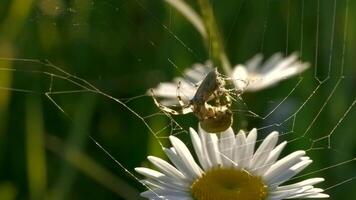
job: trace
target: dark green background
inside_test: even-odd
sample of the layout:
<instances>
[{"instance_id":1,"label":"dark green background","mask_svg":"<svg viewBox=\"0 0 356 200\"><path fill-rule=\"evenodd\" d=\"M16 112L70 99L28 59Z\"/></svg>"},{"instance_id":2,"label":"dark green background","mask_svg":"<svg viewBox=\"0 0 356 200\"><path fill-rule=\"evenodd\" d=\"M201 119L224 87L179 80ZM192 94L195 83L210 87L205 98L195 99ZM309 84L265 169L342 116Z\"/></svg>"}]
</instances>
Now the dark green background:
<instances>
[{"instance_id":1,"label":"dark green background","mask_svg":"<svg viewBox=\"0 0 356 200\"><path fill-rule=\"evenodd\" d=\"M209 56L198 33L182 16L162 1L138 0L127 1L103 0L88 1L84 0L0 0L0 119L0 199L135 199L144 188L89 139L90 134L130 171L137 166L148 166L145 156L152 155L163 156L157 141L142 122L120 104L92 91L50 95L65 112L60 111L44 94L51 88L53 92L76 90L82 89L65 79L52 78L42 72L64 75L47 65L48 61L54 65L88 81L107 94L122 99L144 95L148 88L156 86L159 82L168 81L193 63L204 62ZM356 181L350 180L356 177L354 158L356 154L355 108L351 106L355 99L356 1L350 0L348 8L348 28L346 34L346 50L343 54L346 7L347 0L238 0L232 1L212 1L229 59L233 64L242 63L257 53L262 53L269 56L276 52L290 53L296 51L301 52L302 59L311 63L311 68L299 77L284 81L278 86L259 92L242 96L249 109L263 117L283 100L302 78L295 90L280 107L264 120L249 116L241 111L235 114L235 129L242 128L262 127L283 121L296 112L292 118L279 126L274 126L260 130L260 137L275 129L285 133L281 138L292 142L283 153L306 148L314 162L304 173L315 172L307 177L325 177L326 181L318 186L326 188L332 199L354 199ZM126 103L142 117L158 112L150 97L144 96ZM144 119L157 132L171 121L162 115ZM190 116L180 116L175 118L186 131L189 126L196 128L196 119ZM159 133L160 141L166 146L170 145L165 137L171 133L172 126ZM40 62L8 60L3 58L36 59ZM186 132L177 135L190 145ZM196 2L189 0L190 4L197 10ZM349 162L333 167L345 161ZM169 62L174 62L178 69ZM342 117L349 108L347 115Z\"/></svg>"}]
</instances>

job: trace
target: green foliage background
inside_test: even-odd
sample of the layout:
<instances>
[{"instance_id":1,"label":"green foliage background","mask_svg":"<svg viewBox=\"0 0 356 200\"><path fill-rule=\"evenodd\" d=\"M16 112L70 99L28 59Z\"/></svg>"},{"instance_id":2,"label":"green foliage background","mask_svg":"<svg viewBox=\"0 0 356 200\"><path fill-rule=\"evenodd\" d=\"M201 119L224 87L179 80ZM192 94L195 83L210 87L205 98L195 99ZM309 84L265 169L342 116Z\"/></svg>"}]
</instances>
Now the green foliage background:
<instances>
[{"instance_id":1,"label":"green foliage background","mask_svg":"<svg viewBox=\"0 0 356 200\"><path fill-rule=\"evenodd\" d=\"M62 74L44 63L50 63L88 81L104 92L118 98L136 97L144 94L148 88L156 86L159 82L168 81L196 62L205 62L209 55L199 34L181 15L162 1L136 0L130 1L110 0L0 0L0 100L0 199L139 199L138 192L145 189L99 148L88 136L94 138L131 172L135 166L150 165L145 160L147 155L163 156L157 141L140 120L120 104L101 95L86 91L67 94L51 94L52 99L65 111L60 110L44 93L51 91L56 92L80 89L66 80L54 79L42 72ZM352 160L356 154L355 110L352 105L355 101L356 72L354 55L356 55L356 2L351 0L238 0L234 1L211 1L223 38L228 56L232 64L243 63L257 53L269 56L276 52L288 53L299 51L303 60L310 62L312 67L299 77L288 80L277 86L257 93L242 95L251 111L265 117L294 88L296 89L283 104L265 120L250 117L242 113L236 112L234 128L263 127L280 122L297 112L294 118L281 125L261 130L261 139L268 132L275 129L285 133L281 138L292 142L284 153L299 149L309 149L308 154L315 162L306 172L316 172L310 175L325 177L326 181L319 186L327 189L332 199L355 199L355 164ZM150 97L144 96L126 103L143 117L158 112ZM156 116L144 119L156 131L169 123L168 118ZM191 116L176 117L185 131L190 126L196 128L196 119ZM346 6L348 2L348 26L346 38L346 51L343 55ZM4 58L37 59L42 62L23 61ZM197 2L190 0L189 4L198 11ZM190 143L186 134L182 132L179 137ZM167 129L158 136L166 137L171 131ZM166 146L170 146L166 138L159 140ZM349 161L339 166L331 167L345 161ZM315 89L315 94L306 102ZM301 83L295 87L301 77ZM174 62L178 69L169 62Z\"/></svg>"}]
</instances>

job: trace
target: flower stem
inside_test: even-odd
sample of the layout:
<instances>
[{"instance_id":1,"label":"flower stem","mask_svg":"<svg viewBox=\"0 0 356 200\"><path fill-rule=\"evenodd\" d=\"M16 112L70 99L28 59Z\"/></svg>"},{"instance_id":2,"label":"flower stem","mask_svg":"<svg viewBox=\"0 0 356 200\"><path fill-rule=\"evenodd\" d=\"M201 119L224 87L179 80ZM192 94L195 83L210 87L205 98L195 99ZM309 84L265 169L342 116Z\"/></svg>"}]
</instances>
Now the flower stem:
<instances>
[{"instance_id":1,"label":"flower stem","mask_svg":"<svg viewBox=\"0 0 356 200\"><path fill-rule=\"evenodd\" d=\"M215 65L222 67L222 68L226 74L231 74L231 65L226 55L221 37L219 33L216 21L214 15L213 10L209 1L210 0L198 0L198 2L202 15L203 21L207 31L208 35L205 39L206 39L206 44L209 50L211 50L212 55L212 59Z\"/></svg>"}]
</instances>

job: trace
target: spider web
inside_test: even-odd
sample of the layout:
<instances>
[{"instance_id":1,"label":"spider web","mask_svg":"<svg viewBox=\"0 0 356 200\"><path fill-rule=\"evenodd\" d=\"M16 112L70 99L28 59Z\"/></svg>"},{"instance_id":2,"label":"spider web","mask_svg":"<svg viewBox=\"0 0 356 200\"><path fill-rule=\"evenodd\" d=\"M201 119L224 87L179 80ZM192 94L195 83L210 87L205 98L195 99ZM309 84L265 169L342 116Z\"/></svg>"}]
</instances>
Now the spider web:
<instances>
[{"instance_id":1,"label":"spider web","mask_svg":"<svg viewBox=\"0 0 356 200\"><path fill-rule=\"evenodd\" d=\"M336 199L342 198L345 191L350 192L356 176L351 170L354 165L355 157L351 122L355 117L354 109L356 98L352 93L353 71L351 57L352 26L350 29L350 10L353 5L349 0L311 1L300 0L276 1L264 1L263 17L250 20L259 26L258 34L261 41L256 49L246 53L237 51L242 56L233 62L242 63L256 53L262 52L268 55L277 51L284 51L288 54L294 51L299 51L301 58L311 63L312 67L298 78L282 82L277 86L257 94L242 94L242 100L235 108L235 129L257 127L262 140L266 133L276 130L280 132L282 140L287 140L291 145L292 150L306 149L315 162L310 170L294 179L298 179L309 175L326 177L326 192ZM169 146L167 138L170 135L186 138L188 126L196 127L196 119L192 116L183 116L173 117L158 110L146 92L147 88L133 94L127 91L131 89L128 85L120 89L121 93L133 96L129 98L116 97L110 92L105 92L105 82L111 78L103 75L93 81L64 69L62 65L55 62L56 58L44 59L31 59L15 58L4 53L0 73L5 74L12 73L15 80L21 79L38 81L45 85L36 90L23 83L12 85L0 85L1 90L15 93L45 96L61 115L74 122L71 106L61 103L63 98L68 95L71 99L78 95L88 94L103 97L99 102L122 108L120 115L126 116L142 125L148 130L148 134L141 133L143 138L151 137L160 147ZM182 17L172 9L167 7L169 15L165 16L158 15L154 6L163 2L151 4L138 0L133 2L91 1L87 4L65 3L61 1L47 5L48 1L44 1L35 9L36 13L28 22L30 27L37 25L55 9L54 15L72 17L71 30L79 33L87 31L91 24L113 29L117 26L101 20L106 15L100 11L108 8L124 20L127 27L136 27L138 22L123 15L133 11L124 9L132 5L135 11L150 19L149 25L161 32L169 43L178 49L176 56L163 51L168 47L159 41L148 28L133 30L138 33L144 31L139 41L144 41L145 51L153 50L161 53L159 67L152 69L157 71L163 63L170 68L170 73L181 75L183 70L193 62L205 63L204 48L189 38L191 31L185 31L189 25L182 21ZM246 16L245 10L253 10L253 3L242 1L233 7L235 12L229 27L228 36L226 41L227 47L242 40L232 38L236 32L249 25L238 21L239 17ZM133 172L132 167L126 165L124 159L115 154L123 154L122 150L115 152L100 139L100 133L91 132L89 136L123 171L139 183L139 177ZM136 52L124 45L133 64L142 67L146 65L151 66L155 64L155 60L141 52ZM285 38L284 48L269 48L274 29L284 32ZM281 6L285 13L281 14L286 21L281 24L271 13L279 10ZM100 17L87 23L85 19L91 11ZM224 5L214 2L214 8L217 12L217 17L227 17L218 13ZM52 16L46 23L52 24L54 28L58 26L58 19ZM122 126L122 132L130 133L138 129ZM164 78L161 74L156 83L167 81L174 76ZM151 103L151 109L143 108L140 104L146 104ZM189 62L178 59L181 54L188 58ZM111 75L102 68L101 74ZM312 38L306 30L314 33ZM299 24L299 27L292 27L291 24ZM175 24L184 24L176 28ZM13 62L13 66L5 67Z\"/></svg>"}]
</instances>

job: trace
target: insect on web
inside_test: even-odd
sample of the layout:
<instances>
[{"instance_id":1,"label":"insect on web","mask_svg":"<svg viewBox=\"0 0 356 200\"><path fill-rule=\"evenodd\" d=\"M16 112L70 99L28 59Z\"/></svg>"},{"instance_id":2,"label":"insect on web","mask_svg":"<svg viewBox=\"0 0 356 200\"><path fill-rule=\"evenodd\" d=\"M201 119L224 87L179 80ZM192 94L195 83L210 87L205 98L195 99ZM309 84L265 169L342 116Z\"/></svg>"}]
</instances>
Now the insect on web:
<instances>
[{"instance_id":1,"label":"insect on web","mask_svg":"<svg viewBox=\"0 0 356 200\"><path fill-rule=\"evenodd\" d=\"M289 54L292 50L298 50L302 58L307 57L313 60L308 60L312 65L308 72L295 79L295 83L289 88L287 93L267 97L258 101L275 101L267 105L267 109L256 109L253 104L257 101L248 101L248 94L242 94L241 102L242 106L234 110L235 115L243 115L258 121L258 130L262 132L269 132L276 129L280 131L282 138L293 144L295 148L305 148L312 153L326 153L334 157L342 156L343 160L333 159L328 163L320 166L305 174L295 178L299 178L311 174L322 174L331 170L347 168L354 165L355 155L343 149L336 143L343 134L346 138L354 132L348 126L351 117L354 116L355 96L351 96L345 103L336 115L330 125L320 124L321 120L337 101L340 94L345 94L346 87L352 77L349 73L351 67L347 61L348 56L349 18L350 1L332 0L329 4L331 13L329 27L323 23L323 10L326 3L319 0L313 1L314 8L307 8L308 3L304 0L280 2L275 2L267 0L263 19L261 25L261 42L259 51L264 51L268 45L268 34L274 26L270 15L275 4L285 5L285 49L278 49ZM91 93L110 99L126 110L125 114L133 116L146 127L151 136L162 146L167 146L167 136L172 135L183 136L187 134L187 127L182 126L176 118L153 107L152 113L144 113L130 104L134 102L151 99L144 90L138 95L128 98L116 98L85 79L64 70L56 64L46 60L14 58L2 58L0 62L7 62L22 63L14 68L1 68L0 72L4 73L10 71L15 74L26 74L30 76L37 74L49 80L47 89L43 91L37 91L24 87L0 86L0 90L15 92L45 95L61 113L68 116L68 112L54 97L69 94ZM151 7L140 1L135 1L136 9L150 17L155 28L159 29L188 55L192 57L194 61L204 63L204 56L189 43L188 39L175 31L175 20L179 20L180 16L170 9L168 22L153 12ZM342 190L355 182L355 174L346 174L335 182L329 182L327 191L332 195L334 190ZM305 52L307 36L305 31L311 20L315 21L315 38L313 38L314 54L310 52ZM119 160L110 154L110 150L105 148L105 144L98 142L94 136L90 136L98 146L126 172L132 176L137 182L139 178ZM167 65L180 76L185 68L175 56L165 54ZM291 26L291 21L299 19L299 48L294 49L291 40L296 31ZM149 49L159 51L160 46L151 35L143 35ZM108 1L99 6L92 2L90 11L95 11L103 5L110 7L115 11L123 8L125 4L117 6ZM57 90L54 85L59 81L65 81L78 89L71 90ZM165 122L158 127L153 127L151 121L156 118L164 118ZM146 62L139 53L130 52L139 64ZM39 65L43 69L35 71L25 67L30 63ZM79 23L73 23L73 27L80 30L89 25ZM236 19L240 15L246 3L244 2L237 8ZM281 117L276 117L290 104L292 109ZM239 21L233 20L231 24L231 30L238 25ZM337 20L337 13L342 13L344 20ZM343 27L342 36L336 31L337 27ZM65 11L81 15L72 8ZM314 19L305 14L314 12ZM271 91L279 87L286 87L279 85L267 91ZM134 23L132 19L127 19L129 24ZM230 30L228 40L233 36ZM300 95L302 90L303 94L296 99L295 95ZM308 53L314 55L308 57ZM321 59L322 56L329 59ZM305 144L299 146L299 142ZM326 127L317 128L322 125ZM295 11L296 6L299 10Z\"/></svg>"}]
</instances>

